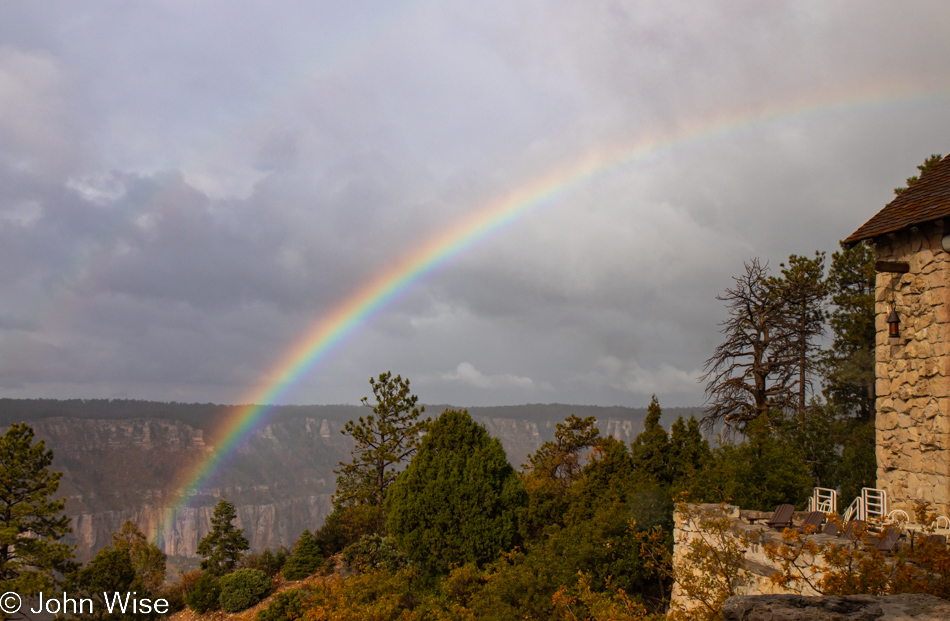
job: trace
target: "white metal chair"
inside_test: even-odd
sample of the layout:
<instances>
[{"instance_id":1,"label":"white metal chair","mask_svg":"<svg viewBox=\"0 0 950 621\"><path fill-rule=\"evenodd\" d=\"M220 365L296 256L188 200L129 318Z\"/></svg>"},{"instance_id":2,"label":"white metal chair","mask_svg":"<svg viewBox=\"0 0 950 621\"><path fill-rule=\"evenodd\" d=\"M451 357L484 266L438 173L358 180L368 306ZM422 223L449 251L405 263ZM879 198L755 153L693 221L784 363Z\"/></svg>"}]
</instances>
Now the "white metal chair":
<instances>
[{"instance_id":1,"label":"white metal chair","mask_svg":"<svg viewBox=\"0 0 950 621\"><path fill-rule=\"evenodd\" d=\"M842 517L842 522L845 523L849 522L853 519L857 519L864 520L864 505L862 497L858 495L845 511Z\"/></svg>"},{"instance_id":2,"label":"white metal chair","mask_svg":"<svg viewBox=\"0 0 950 621\"><path fill-rule=\"evenodd\" d=\"M906 522L910 522L909 515L904 511L900 509L896 509L889 512L887 516L885 522L890 523Z\"/></svg>"},{"instance_id":3,"label":"white metal chair","mask_svg":"<svg viewBox=\"0 0 950 621\"><path fill-rule=\"evenodd\" d=\"M931 524L934 528L939 529L950 529L950 519L945 516L938 516Z\"/></svg>"},{"instance_id":4,"label":"white metal chair","mask_svg":"<svg viewBox=\"0 0 950 621\"><path fill-rule=\"evenodd\" d=\"M813 493L808 502L808 511L821 511L827 514L832 513L837 513L837 494L836 490L828 488L814 487Z\"/></svg>"},{"instance_id":5,"label":"white metal chair","mask_svg":"<svg viewBox=\"0 0 950 621\"><path fill-rule=\"evenodd\" d=\"M884 490L873 488L863 488L861 495L863 502L864 516L859 516L858 519L863 519L867 521L874 519L884 521L887 515L887 496Z\"/></svg>"}]
</instances>

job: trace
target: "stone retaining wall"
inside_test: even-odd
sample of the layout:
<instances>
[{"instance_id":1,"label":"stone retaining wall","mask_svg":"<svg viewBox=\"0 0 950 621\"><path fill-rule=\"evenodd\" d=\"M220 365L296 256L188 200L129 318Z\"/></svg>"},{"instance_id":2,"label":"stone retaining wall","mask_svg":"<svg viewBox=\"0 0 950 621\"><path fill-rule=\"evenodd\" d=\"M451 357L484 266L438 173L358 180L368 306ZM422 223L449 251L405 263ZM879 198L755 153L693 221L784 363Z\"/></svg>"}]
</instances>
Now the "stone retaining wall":
<instances>
[{"instance_id":1,"label":"stone retaining wall","mask_svg":"<svg viewBox=\"0 0 950 621\"><path fill-rule=\"evenodd\" d=\"M770 579L773 574L780 572L779 564L769 559L764 548L769 544L780 545L782 541L782 532L766 527L763 523L749 524L749 518L770 517L770 513L742 510L732 505L705 504L700 505L689 505L687 509L693 519L679 511L674 511L674 543L673 562L675 567L682 567L691 541L702 537L710 545L718 548L717 534L702 530L700 523L703 515L722 515L721 510L725 509L725 515L730 521L728 536L734 540L746 537L748 544L745 549L741 583L736 590L738 594L748 595L777 594L819 595L805 584L800 590L790 591L774 584ZM690 599L677 582L672 589L671 605L687 609L695 608L698 604ZM800 567L809 569L808 573L815 581L820 580L822 563L809 556L802 556L795 564ZM811 535L819 545L832 539L828 535ZM804 511L793 514L793 521L800 523L805 515ZM818 569L817 573L811 574L811 567Z\"/></svg>"}]
</instances>

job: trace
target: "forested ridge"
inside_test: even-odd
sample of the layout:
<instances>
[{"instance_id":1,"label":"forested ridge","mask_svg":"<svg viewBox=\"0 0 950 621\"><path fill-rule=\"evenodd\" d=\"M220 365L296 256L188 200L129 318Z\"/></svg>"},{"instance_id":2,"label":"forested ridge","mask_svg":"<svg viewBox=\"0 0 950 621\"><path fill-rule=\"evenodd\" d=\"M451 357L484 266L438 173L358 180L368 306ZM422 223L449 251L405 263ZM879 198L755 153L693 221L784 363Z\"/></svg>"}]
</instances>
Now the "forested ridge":
<instances>
[{"instance_id":1,"label":"forested ridge","mask_svg":"<svg viewBox=\"0 0 950 621\"><path fill-rule=\"evenodd\" d=\"M209 433L214 432L220 422L236 414L245 406L207 403L188 403L117 399L22 399L0 398L0 425L7 426L16 422L31 421L56 417L111 420L136 419L163 419L179 421ZM538 422L559 421L572 413L595 417L599 420L628 420L640 424L646 416L647 408L558 404L554 403L474 407L465 408L475 417L506 418ZM344 422L360 415L364 411L360 405L331 404L327 405L279 405L267 407L267 419L304 418L326 419ZM700 412L702 407L668 407L664 424L671 424L676 416ZM461 407L447 404L431 404L425 406L429 411L438 412Z\"/></svg>"}]
</instances>

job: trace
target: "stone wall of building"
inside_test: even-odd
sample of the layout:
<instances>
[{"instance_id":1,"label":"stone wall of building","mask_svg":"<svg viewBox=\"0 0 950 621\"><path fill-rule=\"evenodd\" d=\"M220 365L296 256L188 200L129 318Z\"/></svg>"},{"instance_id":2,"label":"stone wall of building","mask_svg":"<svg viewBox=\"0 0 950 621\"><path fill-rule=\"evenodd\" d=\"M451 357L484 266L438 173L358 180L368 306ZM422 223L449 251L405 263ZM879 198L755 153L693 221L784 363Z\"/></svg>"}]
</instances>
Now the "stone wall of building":
<instances>
[{"instance_id":1,"label":"stone wall of building","mask_svg":"<svg viewBox=\"0 0 950 621\"><path fill-rule=\"evenodd\" d=\"M941 516L950 514L950 366L950 256L941 248L945 228L942 222L900 232L878 240L876 251L878 260L908 262L910 270L906 273L879 272L876 279L876 401L877 485L888 493L889 509L902 508L911 515L916 501L930 501ZM900 344L890 344L886 320L892 303L900 319Z\"/></svg>"}]
</instances>

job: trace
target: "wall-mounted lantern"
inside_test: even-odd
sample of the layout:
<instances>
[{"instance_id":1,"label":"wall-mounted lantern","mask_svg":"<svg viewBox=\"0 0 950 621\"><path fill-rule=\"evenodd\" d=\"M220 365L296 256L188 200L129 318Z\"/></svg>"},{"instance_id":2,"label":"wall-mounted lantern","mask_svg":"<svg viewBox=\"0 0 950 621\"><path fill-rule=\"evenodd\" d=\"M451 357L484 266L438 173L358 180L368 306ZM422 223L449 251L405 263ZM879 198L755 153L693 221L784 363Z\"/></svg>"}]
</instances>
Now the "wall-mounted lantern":
<instances>
[{"instance_id":1,"label":"wall-mounted lantern","mask_svg":"<svg viewBox=\"0 0 950 621\"><path fill-rule=\"evenodd\" d=\"M901 344L900 331L900 321L893 304L886 320L888 327L889 344L893 345L897 345Z\"/></svg>"}]
</instances>

